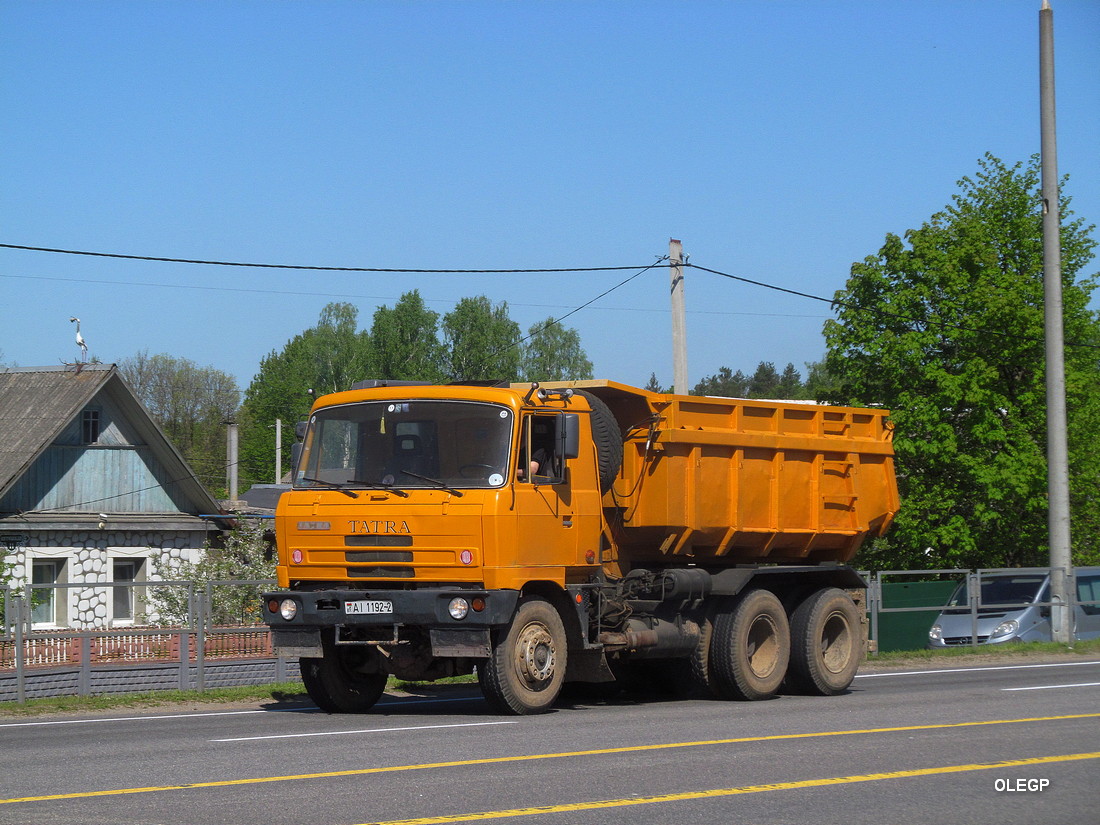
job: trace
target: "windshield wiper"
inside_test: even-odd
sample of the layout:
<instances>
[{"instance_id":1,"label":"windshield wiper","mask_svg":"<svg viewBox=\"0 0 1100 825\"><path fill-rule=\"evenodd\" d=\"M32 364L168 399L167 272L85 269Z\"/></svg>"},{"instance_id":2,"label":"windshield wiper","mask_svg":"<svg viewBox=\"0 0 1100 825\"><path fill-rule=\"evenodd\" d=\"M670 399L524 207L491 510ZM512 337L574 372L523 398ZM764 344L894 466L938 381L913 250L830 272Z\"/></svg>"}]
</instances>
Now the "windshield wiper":
<instances>
[{"instance_id":1,"label":"windshield wiper","mask_svg":"<svg viewBox=\"0 0 1100 825\"><path fill-rule=\"evenodd\" d=\"M356 481L355 484L360 485L367 489L382 489L393 493L401 497L408 497L409 493L404 490L384 482L362 482Z\"/></svg>"},{"instance_id":2,"label":"windshield wiper","mask_svg":"<svg viewBox=\"0 0 1100 825\"><path fill-rule=\"evenodd\" d=\"M436 479L406 470L399 470L402 474L410 476L433 484L442 489L458 497L462 497L464 495L461 491L449 486L440 480Z\"/></svg>"},{"instance_id":3,"label":"windshield wiper","mask_svg":"<svg viewBox=\"0 0 1100 825\"><path fill-rule=\"evenodd\" d=\"M377 483L363 482L356 479L350 482L344 483L331 482L311 477L303 477L303 481L313 482L329 488L338 490L354 498L359 498L358 494L347 487L350 485L371 489L382 489L393 493L401 497L408 497L409 494L403 490L392 485L381 482Z\"/></svg>"},{"instance_id":4,"label":"windshield wiper","mask_svg":"<svg viewBox=\"0 0 1100 825\"><path fill-rule=\"evenodd\" d=\"M358 494L348 489L342 483L333 482L311 477L303 477L301 480L309 482L316 483L331 489L335 489L353 498L359 498Z\"/></svg>"}]
</instances>

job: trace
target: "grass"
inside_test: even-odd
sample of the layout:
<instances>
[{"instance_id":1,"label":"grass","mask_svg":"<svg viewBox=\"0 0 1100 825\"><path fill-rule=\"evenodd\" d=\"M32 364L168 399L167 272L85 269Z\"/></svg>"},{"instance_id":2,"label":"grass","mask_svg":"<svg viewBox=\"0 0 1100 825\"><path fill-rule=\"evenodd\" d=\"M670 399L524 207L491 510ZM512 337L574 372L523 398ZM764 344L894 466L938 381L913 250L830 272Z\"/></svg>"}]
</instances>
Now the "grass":
<instances>
[{"instance_id":1,"label":"grass","mask_svg":"<svg viewBox=\"0 0 1100 825\"><path fill-rule=\"evenodd\" d=\"M301 682L285 682L273 684L208 689L202 692L190 690L153 691L130 694L104 694L88 696L63 696L29 699L24 703L0 702L0 717L33 716L55 713L82 713L92 711L123 709L142 709L180 704L192 704L215 705L247 702L266 703L293 703L310 701Z\"/></svg>"},{"instance_id":2,"label":"grass","mask_svg":"<svg viewBox=\"0 0 1100 825\"><path fill-rule=\"evenodd\" d=\"M157 708L181 704L213 706L241 703L256 703L293 704L310 702L301 682L285 682L273 684L210 689L205 691L155 691L132 694L108 694L88 696L65 696L29 699L24 703L0 702L0 718L35 716L57 713L85 713L95 711ZM879 654L868 659L868 664L900 665L948 660L964 663L966 659L1014 659L1024 657L1058 655L1100 656L1100 638L1067 645L1055 643L1025 643L998 645L992 650L989 646L952 648L943 650L894 651ZM388 688L413 692L423 689L426 683L404 681L391 678ZM427 684L436 685L476 683L476 676L466 675L443 679Z\"/></svg>"},{"instance_id":3,"label":"grass","mask_svg":"<svg viewBox=\"0 0 1100 825\"><path fill-rule=\"evenodd\" d=\"M945 659L955 660L980 657L984 660L990 657L1011 659L1012 658L1045 655L1063 655L1068 654L1086 656L1100 655L1100 639L1077 641L1070 645L1051 642L1014 643L993 645L964 646L933 650L929 649L913 651L890 651L867 657L869 663L893 664L903 664L907 662L924 662Z\"/></svg>"}]
</instances>

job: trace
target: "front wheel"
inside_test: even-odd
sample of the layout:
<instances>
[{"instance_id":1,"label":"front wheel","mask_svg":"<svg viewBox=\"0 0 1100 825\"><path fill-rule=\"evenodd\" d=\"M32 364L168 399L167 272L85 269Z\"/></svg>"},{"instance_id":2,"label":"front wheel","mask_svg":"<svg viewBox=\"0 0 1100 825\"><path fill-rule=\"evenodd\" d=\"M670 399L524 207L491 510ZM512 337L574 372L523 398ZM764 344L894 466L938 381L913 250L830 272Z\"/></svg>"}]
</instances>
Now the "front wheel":
<instances>
[{"instance_id":1,"label":"front wheel","mask_svg":"<svg viewBox=\"0 0 1100 825\"><path fill-rule=\"evenodd\" d=\"M388 678L377 648L366 645L336 645L332 635L326 633L323 643L323 658L301 658L299 662L303 682L310 697L319 708L330 713L360 713L369 710L383 694Z\"/></svg>"},{"instance_id":2,"label":"front wheel","mask_svg":"<svg viewBox=\"0 0 1100 825\"><path fill-rule=\"evenodd\" d=\"M497 641L488 659L478 664L478 676L483 695L496 712L514 715L536 714L548 711L560 693L567 663L567 642L563 623L556 609L542 598L530 597L521 600L514 618L504 635Z\"/></svg>"},{"instance_id":3,"label":"front wheel","mask_svg":"<svg viewBox=\"0 0 1100 825\"><path fill-rule=\"evenodd\" d=\"M795 609L791 619L792 650L789 678L790 686L799 691L823 695L837 695L848 689L862 660L863 643L860 612L846 592L835 588L827 588L814 593Z\"/></svg>"}]
</instances>

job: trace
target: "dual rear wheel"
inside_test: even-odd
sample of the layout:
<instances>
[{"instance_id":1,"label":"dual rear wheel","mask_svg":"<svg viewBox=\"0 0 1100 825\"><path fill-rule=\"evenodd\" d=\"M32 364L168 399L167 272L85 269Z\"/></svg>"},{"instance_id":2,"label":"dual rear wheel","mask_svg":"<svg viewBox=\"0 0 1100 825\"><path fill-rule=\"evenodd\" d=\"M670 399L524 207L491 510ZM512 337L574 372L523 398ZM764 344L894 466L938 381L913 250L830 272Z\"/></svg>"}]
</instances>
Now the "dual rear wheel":
<instances>
[{"instance_id":1,"label":"dual rear wheel","mask_svg":"<svg viewBox=\"0 0 1100 825\"><path fill-rule=\"evenodd\" d=\"M773 697L784 685L792 691L822 695L838 695L849 687L862 660L861 617L852 599L841 589L827 588L814 592L797 606L789 618L779 598L770 591L754 588L719 606L715 613L709 645L696 652L692 665L696 680L701 681L715 694L724 699L755 700Z\"/></svg>"}]
</instances>

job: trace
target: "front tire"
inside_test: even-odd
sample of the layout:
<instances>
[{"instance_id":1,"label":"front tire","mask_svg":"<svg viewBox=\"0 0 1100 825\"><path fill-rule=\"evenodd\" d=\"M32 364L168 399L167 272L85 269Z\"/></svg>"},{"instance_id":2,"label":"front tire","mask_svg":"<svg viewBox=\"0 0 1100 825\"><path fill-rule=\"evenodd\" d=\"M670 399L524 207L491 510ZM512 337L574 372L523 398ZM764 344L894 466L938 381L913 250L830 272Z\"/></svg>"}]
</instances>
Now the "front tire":
<instances>
[{"instance_id":1,"label":"front tire","mask_svg":"<svg viewBox=\"0 0 1100 825\"><path fill-rule=\"evenodd\" d=\"M710 661L711 684L716 694L722 699L755 700L770 698L777 692L785 677L790 655L790 631L785 610L777 597L768 590L754 589L746 592L731 606L718 611L711 640Z\"/></svg>"},{"instance_id":2,"label":"front tire","mask_svg":"<svg viewBox=\"0 0 1100 825\"><path fill-rule=\"evenodd\" d=\"M848 594L838 588L827 588L814 593L795 609L791 619L792 648L789 679L790 687L801 692L823 695L838 695L848 689L862 661L864 648L860 631L861 619L858 609Z\"/></svg>"},{"instance_id":3,"label":"front tire","mask_svg":"<svg viewBox=\"0 0 1100 825\"><path fill-rule=\"evenodd\" d=\"M333 635L326 633L323 639L323 658L301 658L299 662L303 682L310 697L319 708L329 713L362 713L370 709L383 694L388 679L379 652L375 647L366 645L336 645Z\"/></svg>"},{"instance_id":4,"label":"front tire","mask_svg":"<svg viewBox=\"0 0 1100 825\"><path fill-rule=\"evenodd\" d=\"M512 715L526 715L548 712L561 691L567 663L567 641L563 623L556 609L542 598L529 597L520 601L513 622L495 645L488 659L478 664L478 676L483 695L495 712Z\"/></svg>"}]
</instances>

